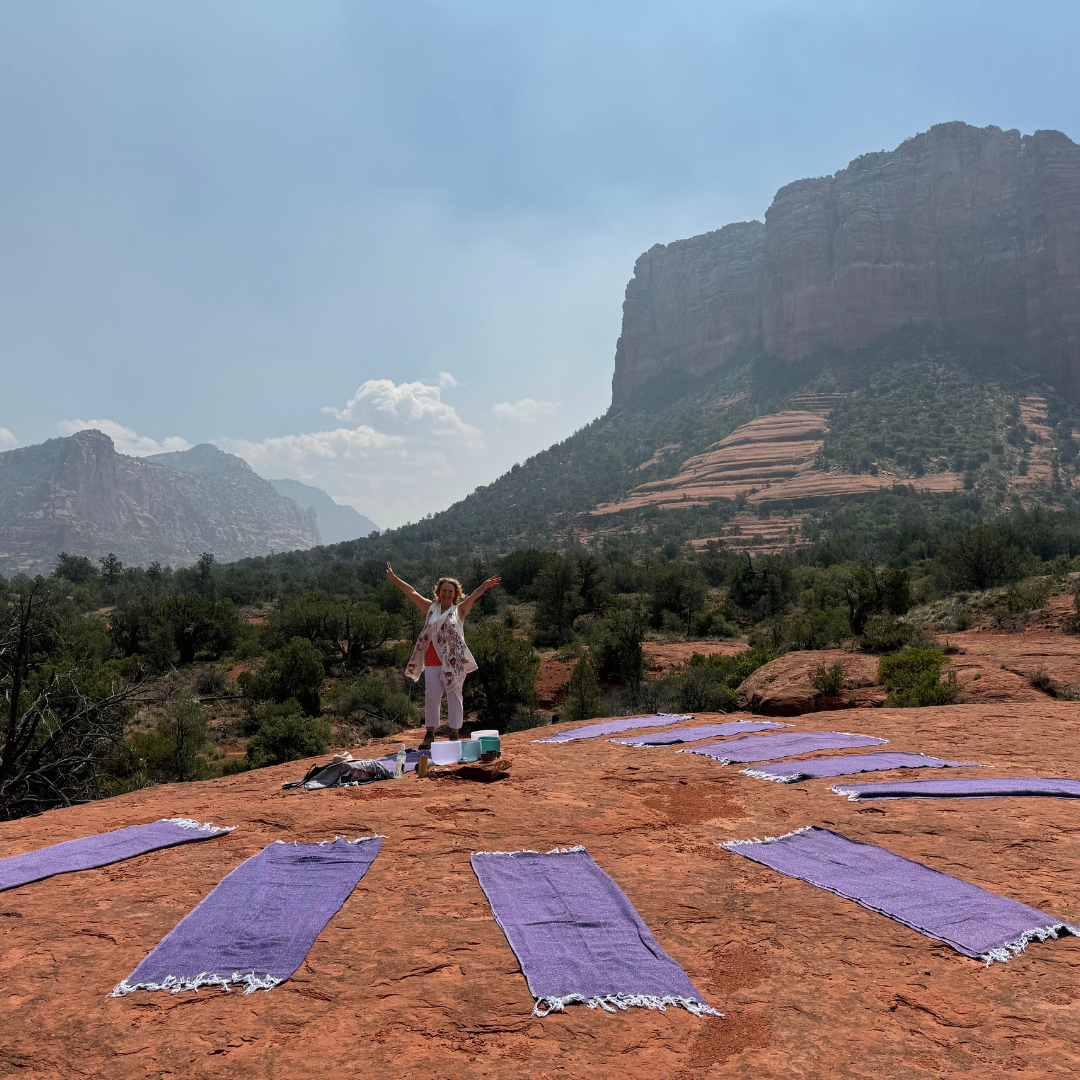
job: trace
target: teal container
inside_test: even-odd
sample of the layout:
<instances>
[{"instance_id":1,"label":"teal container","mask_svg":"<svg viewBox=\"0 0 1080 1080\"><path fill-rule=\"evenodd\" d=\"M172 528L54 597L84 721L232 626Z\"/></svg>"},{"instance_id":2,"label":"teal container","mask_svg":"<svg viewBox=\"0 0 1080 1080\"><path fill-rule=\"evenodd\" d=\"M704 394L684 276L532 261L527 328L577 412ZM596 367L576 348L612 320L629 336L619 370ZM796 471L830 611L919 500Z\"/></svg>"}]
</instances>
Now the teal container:
<instances>
[{"instance_id":1,"label":"teal container","mask_svg":"<svg viewBox=\"0 0 1080 1080\"><path fill-rule=\"evenodd\" d=\"M482 752L479 740L471 739L461 741L461 760L464 762L474 762L479 760Z\"/></svg>"},{"instance_id":2,"label":"teal container","mask_svg":"<svg viewBox=\"0 0 1080 1080\"><path fill-rule=\"evenodd\" d=\"M501 752L501 742L499 736L482 736L479 740L481 754L492 752Z\"/></svg>"}]
</instances>

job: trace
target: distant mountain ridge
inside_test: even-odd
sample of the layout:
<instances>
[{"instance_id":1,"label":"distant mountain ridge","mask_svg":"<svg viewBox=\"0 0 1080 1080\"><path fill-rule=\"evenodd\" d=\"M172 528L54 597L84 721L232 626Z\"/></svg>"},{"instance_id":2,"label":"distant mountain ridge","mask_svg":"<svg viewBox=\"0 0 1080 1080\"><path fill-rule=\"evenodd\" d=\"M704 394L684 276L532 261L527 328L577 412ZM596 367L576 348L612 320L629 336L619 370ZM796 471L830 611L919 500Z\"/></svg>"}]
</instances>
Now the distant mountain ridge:
<instances>
[{"instance_id":1,"label":"distant mountain ridge","mask_svg":"<svg viewBox=\"0 0 1080 1080\"><path fill-rule=\"evenodd\" d=\"M315 511L320 540L324 545L368 536L372 532L381 531L376 524L350 506L338 504L322 489L290 479L268 479L268 483L282 496L293 500L303 509L311 508ZM184 451L147 456L144 460L192 473L231 477L250 474L255 475L243 459L223 451L213 444L203 443Z\"/></svg>"},{"instance_id":2,"label":"distant mountain ridge","mask_svg":"<svg viewBox=\"0 0 1080 1080\"><path fill-rule=\"evenodd\" d=\"M1019 131L957 123L940 124L888 151L863 155L833 175L797 181L779 189L763 221L732 223L716 231L652 248L639 258L626 291L612 386L615 407L634 402L650 380L672 376L695 378L754 352L795 362L824 347L856 349L909 324L950 330L1008 354L1073 398L1080 396L1080 147L1059 131L1045 130L1022 136Z\"/></svg>"},{"instance_id":3,"label":"distant mountain ridge","mask_svg":"<svg viewBox=\"0 0 1080 1080\"><path fill-rule=\"evenodd\" d=\"M380 533L381 529L370 519L350 506L338 503L322 489L290 479L270 479L269 481L279 493L294 500L302 507L312 507L317 515L319 532L323 544L332 544L368 536L373 532Z\"/></svg>"},{"instance_id":4,"label":"distant mountain ridge","mask_svg":"<svg viewBox=\"0 0 1080 1080\"><path fill-rule=\"evenodd\" d=\"M152 459L130 457L117 452L111 439L100 431L92 430L0 453L0 574L49 572L60 550L96 559L112 551L126 564L144 566L155 560L176 567L193 564L202 552L211 552L222 562L281 551L311 548L320 543L316 514L281 494L240 459L206 444L184 452L184 469Z\"/></svg>"}]
</instances>

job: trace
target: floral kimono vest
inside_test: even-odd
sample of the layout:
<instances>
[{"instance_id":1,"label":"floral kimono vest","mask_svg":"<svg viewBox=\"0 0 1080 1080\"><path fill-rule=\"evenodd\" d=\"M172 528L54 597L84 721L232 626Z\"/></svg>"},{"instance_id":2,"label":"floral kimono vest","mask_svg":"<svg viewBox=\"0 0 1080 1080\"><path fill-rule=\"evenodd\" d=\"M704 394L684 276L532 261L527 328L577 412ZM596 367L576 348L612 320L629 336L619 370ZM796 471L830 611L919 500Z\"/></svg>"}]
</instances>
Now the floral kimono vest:
<instances>
[{"instance_id":1,"label":"floral kimono vest","mask_svg":"<svg viewBox=\"0 0 1080 1080\"><path fill-rule=\"evenodd\" d=\"M465 642L462 624L456 603L444 612L436 600L428 610L427 621L417 641L406 669L406 675L415 681L423 674L425 666L425 654L429 643L433 645L441 661L442 681L446 689L460 689L466 675L477 669L477 665Z\"/></svg>"}]
</instances>

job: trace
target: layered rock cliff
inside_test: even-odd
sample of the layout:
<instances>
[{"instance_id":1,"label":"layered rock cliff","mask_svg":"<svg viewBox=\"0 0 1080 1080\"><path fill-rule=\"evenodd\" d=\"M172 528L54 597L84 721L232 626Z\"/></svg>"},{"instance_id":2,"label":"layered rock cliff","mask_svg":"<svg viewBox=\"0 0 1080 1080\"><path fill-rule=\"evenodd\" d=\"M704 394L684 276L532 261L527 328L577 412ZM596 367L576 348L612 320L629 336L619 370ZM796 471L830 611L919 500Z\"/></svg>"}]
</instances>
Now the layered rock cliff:
<instances>
[{"instance_id":1,"label":"layered rock cliff","mask_svg":"<svg viewBox=\"0 0 1080 1080\"><path fill-rule=\"evenodd\" d=\"M372 532L381 532L376 524L349 505L338 504L322 489L290 479L271 479L267 481L280 495L293 500L302 508L309 509L314 513L321 544L332 544L367 536ZM144 460L193 473L209 473L221 476L254 475L246 462L235 456L222 451L212 444L200 444L188 450L148 456Z\"/></svg>"},{"instance_id":2,"label":"layered rock cliff","mask_svg":"<svg viewBox=\"0 0 1080 1080\"><path fill-rule=\"evenodd\" d=\"M652 377L672 373L695 377L752 349L794 361L823 346L858 347L909 322L951 328L1007 351L1072 395L1080 394L1080 147L1058 131L1020 132L950 123L935 126L891 151L865 155L832 176L792 183L778 191L764 221L731 224L718 231L653 248L640 257L627 287L613 380L613 405L629 402Z\"/></svg>"},{"instance_id":3,"label":"layered rock cliff","mask_svg":"<svg viewBox=\"0 0 1080 1080\"><path fill-rule=\"evenodd\" d=\"M117 453L110 438L95 429L0 454L0 573L8 577L18 572L48 572L60 550L96 559L112 551L126 564L146 565L155 560L174 566L191 565L202 552L212 552L221 561L314 546L320 542L315 515L279 493L238 458L207 448L229 461L223 464L218 458L201 471L182 471L162 464ZM208 456L195 447L192 465Z\"/></svg>"}]
</instances>

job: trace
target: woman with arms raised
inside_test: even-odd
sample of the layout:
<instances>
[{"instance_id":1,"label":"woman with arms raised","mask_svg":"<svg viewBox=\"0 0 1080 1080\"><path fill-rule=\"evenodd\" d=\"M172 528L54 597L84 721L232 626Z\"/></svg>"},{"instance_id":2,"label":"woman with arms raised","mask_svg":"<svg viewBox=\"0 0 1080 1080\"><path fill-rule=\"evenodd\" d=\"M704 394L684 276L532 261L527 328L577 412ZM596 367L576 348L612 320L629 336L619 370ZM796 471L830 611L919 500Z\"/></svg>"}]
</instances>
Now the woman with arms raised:
<instances>
[{"instance_id":1,"label":"woman with arms raised","mask_svg":"<svg viewBox=\"0 0 1080 1080\"><path fill-rule=\"evenodd\" d=\"M417 682L423 670L425 681L425 719L426 733L420 749L430 749L440 718L442 696L446 695L450 740L458 740L463 722L463 683L466 675L478 667L465 642L462 621L482 594L500 583L500 577L491 577L464 599L461 584L456 579L443 577L437 583L434 602L422 596L414 588L396 575L388 561L387 572L389 579L428 616L406 669L406 675Z\"/></svg>"}]
</instances>

